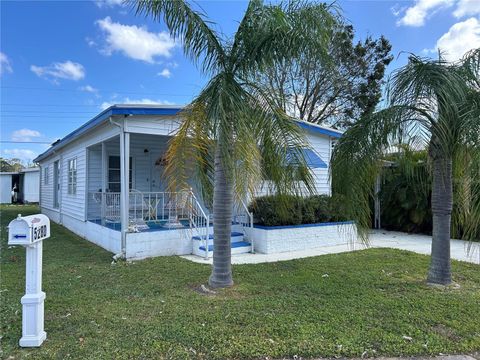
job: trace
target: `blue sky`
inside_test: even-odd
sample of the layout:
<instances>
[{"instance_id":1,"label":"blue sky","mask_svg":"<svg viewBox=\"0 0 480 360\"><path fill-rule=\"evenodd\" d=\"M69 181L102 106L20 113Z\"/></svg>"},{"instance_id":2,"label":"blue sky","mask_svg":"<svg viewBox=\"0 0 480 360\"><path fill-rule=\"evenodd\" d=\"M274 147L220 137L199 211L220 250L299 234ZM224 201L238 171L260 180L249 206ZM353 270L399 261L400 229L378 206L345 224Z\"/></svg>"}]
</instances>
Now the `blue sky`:
<instances>
[{"instance_id":1,"label":"blue sky","mask_svg":"<svg viewBox=\"0 0 480 360\"><path fill-rule=\"evenodd\" d=\"M206 80L182 53L181 45L172 41L164 25L135 15L118 0L101 1L57 1L45 2L13 1L1 1L0 92L1 102L0 157L18 157L28 162L47 148L48 144L16 143L10 141L49 142L62 137L82 124L111 103L141 103L186 104L197 94ZM353 24L358 39L384 34L392 42L395 60L389 68L389 72L406 63L407 55L401 52L410 52L426 56L434 56L439 46L450 60L455 60L468 49L480 46L480 0L443 0L375 1L339 0L345 19ZM247 6L247 1L199 1L202 7L209 17L226 36L233 34Z\"/></svg>"}]
</instances>

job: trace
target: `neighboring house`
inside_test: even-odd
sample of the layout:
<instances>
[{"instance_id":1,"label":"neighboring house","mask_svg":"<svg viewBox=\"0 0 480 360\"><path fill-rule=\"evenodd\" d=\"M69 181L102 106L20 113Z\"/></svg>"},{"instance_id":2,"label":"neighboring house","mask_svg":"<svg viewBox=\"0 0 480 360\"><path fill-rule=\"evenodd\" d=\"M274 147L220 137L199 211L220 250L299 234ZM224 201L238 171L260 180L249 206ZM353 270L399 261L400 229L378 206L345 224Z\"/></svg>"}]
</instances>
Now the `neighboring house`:
<instances>
[{"instance_id":1,"label":"neighboring house","mask_svg":"<svg viewBox=\"0 0 480 360\"><path fill-rule=\"evenodd\" d=\"M212 234L211 217L195 190L195 183L191 182L192 189L169 194L163 172L166 163L165 154L169 141L182 121L178 114L182 109L174 106L139 105L114 105L105 110L85 124L65 137L35 159L41 168L41 211L54 221L62 224L74 232L110 251L123 254L128 258L143 258L153 256L195 254L205 256L211 255L212 247L206 236ZM332 146L341 133L335 130L298 121L298 125L304 129L313 151L307 151L306 156L314 174L318 193L330 194L331 190L328 173ZM243 238L243 226L251 226L251 218L244 203L235 207L232 253L250 252L250 243Z\"/></svg>"},{"instance_id":2,"label":"neighboring house","mask_svg":"<svg viewBox=\"0 0 480 360\"><path fill-rule=\"evenodd\" d=\"M25 168L17 172L0 172L0 203L39 203L39 177L40 171L38 167L33 167L31 168Z\"/></svg>"}]
</instances>

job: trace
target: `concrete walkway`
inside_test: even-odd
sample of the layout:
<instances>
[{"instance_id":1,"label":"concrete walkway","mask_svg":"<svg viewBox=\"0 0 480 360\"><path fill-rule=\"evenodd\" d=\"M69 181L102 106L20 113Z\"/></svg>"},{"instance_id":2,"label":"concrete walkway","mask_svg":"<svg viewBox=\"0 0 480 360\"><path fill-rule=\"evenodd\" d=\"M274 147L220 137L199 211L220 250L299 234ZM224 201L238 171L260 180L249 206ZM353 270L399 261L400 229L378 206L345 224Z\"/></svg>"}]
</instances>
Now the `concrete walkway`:
<instances>
[{"instance_id":1,"label":"concrete walkway","mask_svg":"<svg viewBox=\"0 0 480 360\"><path fill-rule=\"evenodd\" d=\"M346 252L365 249L365 245L360 242L355 244L347 244L316 248L308 250L271 254L241 254L232 256L232 264L249 264L275 262L316 256ZM429 255L431 251L431 236L393 232L381 230L374 230L370 235L369 242L369 247L378 248L392 248L411 251L421 254ZM480 264L480 243L470 243L460 240L451 240L451 255L452 259L469 262L476 264ZM181 256L193 262L208 264L212 264L212 259L204 260L206 259L193 255Z\"/></svg>"}]
</instances>

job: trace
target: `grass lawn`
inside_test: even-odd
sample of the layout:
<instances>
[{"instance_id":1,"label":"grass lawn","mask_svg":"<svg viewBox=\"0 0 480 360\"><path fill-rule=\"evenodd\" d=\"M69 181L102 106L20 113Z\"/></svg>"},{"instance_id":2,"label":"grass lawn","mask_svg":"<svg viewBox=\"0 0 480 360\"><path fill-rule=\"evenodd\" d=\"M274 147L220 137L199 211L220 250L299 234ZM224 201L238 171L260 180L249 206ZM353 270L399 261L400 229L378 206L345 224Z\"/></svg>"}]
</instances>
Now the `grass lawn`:
<instances>
[{"instance_id":1,"label":"grass lawn","mask_svg":"<svg viewBox=\"0 0 480 360\"><path fill-rule=\"evenodd\" d=\"M210 266L192 263L177 257L163 257L136 262L111 265L111 254L74 235L62 227L52 224L52 237L44 242L43 288L47 296L45 304L45 326L47 341L38 349L20 349L17 344L21 334L21 310L20 299L24 292L24 249L6 247L6 224L20 212L25 215L38 211L36 207L4 207L1 213L1 357L47 359L127 359L192 358L218 359L229 358L291 357L295 355L306 357L409 355L448 353L470 353L480 349L480 266L472 264L453 262L454 279L461 288L439 289L427 287L424 282L429 257L403 251L378 249L268 264L234 266L235 287L207 296L194 290L208 278Z\"/></svg>"}]
</instances>

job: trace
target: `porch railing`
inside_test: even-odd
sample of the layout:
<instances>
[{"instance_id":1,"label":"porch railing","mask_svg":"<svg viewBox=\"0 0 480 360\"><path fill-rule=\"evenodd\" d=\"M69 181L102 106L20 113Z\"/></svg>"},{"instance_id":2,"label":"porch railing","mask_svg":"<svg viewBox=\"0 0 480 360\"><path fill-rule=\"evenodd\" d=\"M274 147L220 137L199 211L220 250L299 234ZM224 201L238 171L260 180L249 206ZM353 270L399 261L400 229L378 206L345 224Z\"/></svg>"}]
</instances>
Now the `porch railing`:
<instances>
[{"instance_id":1,"label":"porch railing","mask_svg":"<svg viewBox=\"0 0 480 360\"><path fill-rule=\"evenodd\" d=\"M252 236L253 222L253 214L249 211L247 206L244 201L240 200L240 201L236 202L234 206L233 213L233 222L241 225L245 229L247 228L250 229L249 237L247 234L247 240L249 240L251 244L251 252L254 253L254 241Z\"/></svg>"},{"instance_id":2,"label":"porch railing","mask_svg":"<svg viewBox=\"0 0 480 360\"><path fill-rule=\"evenodd\" d=\"M208 259L209 255L209 250L208 245L210 233L210 215L203 209L198 200L192 190L190 193L190 226L203 243L205 250L205 259Z\"/></svg>"},{"instance_id":3,"label":"porch railing","mask_svg":"<svg viewBox=\"0 0 480 360\"><path fill-rule=\"evenodd\" d=\"M128 213L130 221L139 220L149 221L164 220L172 221L181 220L189 220L191 210L190 205L191 192L142 192L134 190L129 193ZM88 200L88 216L89 220L98 220L104 222L120 222L120 192L90 192ZM197 207L201 207L199 203Z\"/></svg>"},{"instance_id":4,"label":"porch railing","mask_svg":"<svg viewBox=\"0 0 480 360\"><path fill-rule=\"evenodd\" d=\"M170 192L143 192L132 189L129 194L128 214L130 231L142 230L142 227L148 229L147 221L162 221L163 227L188 227L191 231L193 236L198 236L205 246L205 257L209 258L208 241L212 230L210 223L213 219L212 215L202 207L200 202L192 191ZM88 197L87 212L88 220L120 230L120 192L90 192ZM240 201L235 204L233 214L233 222L241 225L245 228L253 228L253 217L244 202ZM254 250L253 239L249 239L252 245L252 253Z\"/></svg>"}]
</instances>

